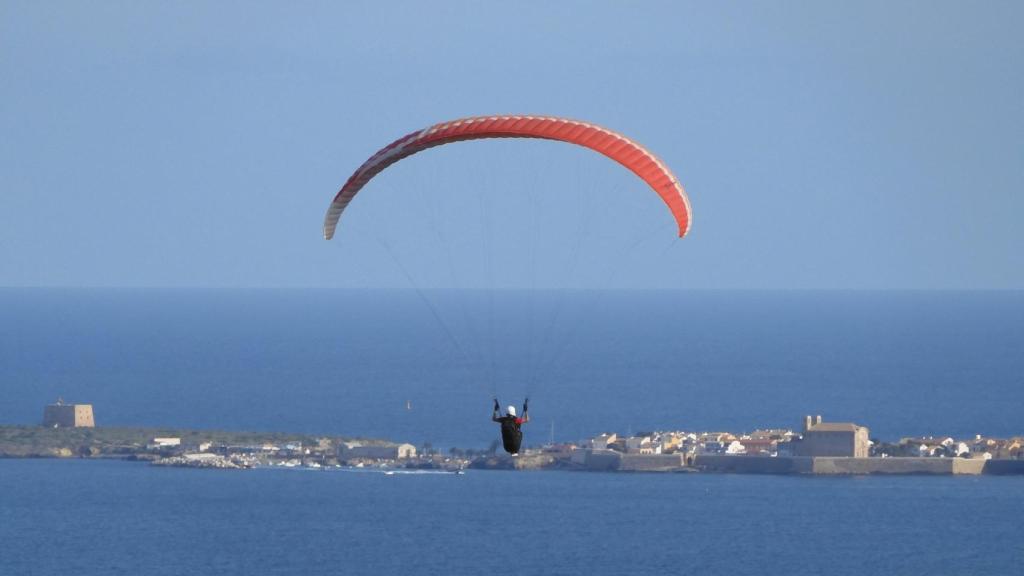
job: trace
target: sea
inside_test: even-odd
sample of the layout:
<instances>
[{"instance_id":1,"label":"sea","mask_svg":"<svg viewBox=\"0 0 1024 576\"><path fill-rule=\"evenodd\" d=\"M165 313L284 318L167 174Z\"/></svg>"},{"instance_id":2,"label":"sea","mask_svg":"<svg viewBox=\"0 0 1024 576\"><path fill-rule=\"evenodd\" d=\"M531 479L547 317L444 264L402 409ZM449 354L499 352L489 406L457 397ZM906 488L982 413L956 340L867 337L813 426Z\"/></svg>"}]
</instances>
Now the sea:
<instances>
[{"instance_id":1,"label":"sea","mask_svg":"<svg viewBox=\"0 0 1024 576\"><path fill-rule=\"evenodd\" d=\"M1024 555L1021 531L1024 514L1024 481L1019 477L884 477L838 478L734 475L471 471L461 475L289 470L228 471L154 468L139 463L112 461L0 460L0 571L6 575L134 575L483 574L501 572L536 574L786 574L795 575L930 574L1018 574Z\"/></svg>"},{"instance_id":2,"label":"sea","mask_svg":"<svg viewBox=\"0 0 1024 576\"><path fill-rule=\"evenodd\" d=\"M93 404L98 425L300 432L319 435L386 438L432 449L487 448L498 436L489 416L495 396L505 406L531 398L525 443L574 442L605 431L632 434L654 430L748 430L799 426L806 413L868 426L873 438L894 442L903 436L1004 437L1024 434L1024 293L1013 291L515 291L140 289L0 289L0 424L38 424L45 404L57 400ZM154 468L134 462L75 460L0 460L0 574L472 574L504 570L546 574L1014 574L1024 565L1024 477L890 477L822 478L735 475L469 471L465 475L289 470L222 471Z\"/></svg>"}]
</instances>

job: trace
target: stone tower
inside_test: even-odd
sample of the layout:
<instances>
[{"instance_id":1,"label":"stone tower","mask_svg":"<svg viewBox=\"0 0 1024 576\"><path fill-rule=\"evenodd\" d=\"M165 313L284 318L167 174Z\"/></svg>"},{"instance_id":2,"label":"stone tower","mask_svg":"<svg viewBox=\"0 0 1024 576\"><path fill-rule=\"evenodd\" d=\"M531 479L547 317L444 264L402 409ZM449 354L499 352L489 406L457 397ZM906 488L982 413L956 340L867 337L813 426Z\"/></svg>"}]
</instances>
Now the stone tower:
<instances>
[{"instance_id":1,"label":"stone tower","mask_svg":"<svg viewBox=\"0 0 1024 576\"><path fill-rule=\"evenodd\" d=\"M47 405L44 410L43 421L43 426L56 428L61 427L94 427L95 425L92 405L88 404L65 404L62 399L58 399L58 401L54 404Z\"/></svg>"}]
</instances>

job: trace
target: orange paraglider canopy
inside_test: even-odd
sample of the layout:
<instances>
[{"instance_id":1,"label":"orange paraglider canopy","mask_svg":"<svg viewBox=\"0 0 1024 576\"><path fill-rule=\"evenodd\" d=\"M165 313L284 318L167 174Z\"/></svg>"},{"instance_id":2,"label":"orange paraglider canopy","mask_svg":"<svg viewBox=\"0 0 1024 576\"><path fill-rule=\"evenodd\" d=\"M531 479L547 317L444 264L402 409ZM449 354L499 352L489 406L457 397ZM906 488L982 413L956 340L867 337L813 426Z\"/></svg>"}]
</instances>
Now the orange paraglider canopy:
<instances>
[{"instance_id":1,"label":"orange paraglider canopy","mask_svg":"<svg viewBox=\"0 0 1024 576\"><path fill-rule=\"evenodd\" d=\"M594 124L557 117L500 115L465 118L437 124L404 136L380 150L358 168L347 181L332 201L325 218L323 229L325 239L332 239L342 213L357 193L376 175L395 162L429 148L459 141L490 138L535 138L561 141L589 148L623 165L647 183L665 202L677 223L680 238L688 233L692 220L689 202L684 190L673 173L650 151L622 135Z\"/></svg>"}]
</instances>

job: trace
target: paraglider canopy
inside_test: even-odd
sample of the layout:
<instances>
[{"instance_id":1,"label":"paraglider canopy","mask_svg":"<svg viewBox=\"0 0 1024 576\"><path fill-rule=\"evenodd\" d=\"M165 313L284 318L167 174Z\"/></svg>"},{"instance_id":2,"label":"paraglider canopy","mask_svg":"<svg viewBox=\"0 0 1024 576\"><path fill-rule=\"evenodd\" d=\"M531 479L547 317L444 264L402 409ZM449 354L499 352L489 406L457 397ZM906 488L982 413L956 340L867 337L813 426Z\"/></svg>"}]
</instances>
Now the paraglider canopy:
<instances>
[{"instance_id":1,"label":"paraglider canopy","mask_svg":"<svg viewBox=\"0 0 1024 576\"><path fill-rule=\"evenodd\" d=\"M500 115L467 118L436 124L409 134L384 147L362 164L350 177L332 201L325 218L323 229L325 239L332 239L342 213L358 192L377 174L402 159L432 147L465 140L493 138L532 138L562 141L592 149L619 163L633 172L657 192L668 207L677 223L679 237L688 234L692 220L689 202L685 191L673 173L650 151L622 135L594 124L557 117Z\"/></svg>"}]
</instances>

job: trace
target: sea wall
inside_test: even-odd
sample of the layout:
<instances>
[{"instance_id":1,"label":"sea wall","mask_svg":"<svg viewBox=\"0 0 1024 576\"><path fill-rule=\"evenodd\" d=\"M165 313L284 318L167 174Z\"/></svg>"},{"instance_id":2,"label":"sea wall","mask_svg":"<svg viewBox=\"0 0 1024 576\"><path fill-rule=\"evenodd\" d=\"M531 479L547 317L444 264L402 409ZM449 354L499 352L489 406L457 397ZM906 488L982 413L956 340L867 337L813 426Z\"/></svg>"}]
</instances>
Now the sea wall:
<instances>
[{"instance_id":1,"label":"sea wall","mask_svg":"<svg viewBox=\"0 0 1024 576\"><path fill-rule=\"evenodd\" d=\"M702 470L710 472L770 474L860 475L865 474L933 474L938 475L981 474L986 467L986 461L978 459L944 458L863 458L841 457L788 457L701 455L696 458L695 465ZM991 473L1016 473L1010 465Z\"/></svg>"},{"instance_id":2,"label":"sea wall","mask_svg":"<svg viewBox=\"0 0 1024 576\"><path fill-rule=\"evenodd\" d=\"M812 473L830 475L865 474L896 474L971 475L981 474L985 464L985 460L954 458L923 458L905 457L883 458L821 457L813 459Z\"/></svg>"},{"instance_id":3,"label":"sea wall","mask_svg":"<svg viewBox=\"0 0 1024 576\"><path fill-rule=\"evenodd\" d=\"M584 466L586 470L596 470L600 471L607 470L618 470L620 465L622 454L612 450L587 450L585 453Z\"/></svg>"},{"instance_id":4,"label":"sea wall","mask_svg":"<svg viewBox=\"0 0 1024 576\"><path fill-rule=\"evenodd\" d=\"M994 459L985 461L983 474L1006 475L1024 475L1024 460L1019 460Z\"/></svg>"},{"instance_id":5,"label":"sea wall","mask_svg":"<svg viewBox=\"0 0 1024 576\"><path fill-rule=\"evenodd\" d=\"M658 472L678 470L683 467L685 463L683 454L675 453L677 454L624 454L620 457L618 469L622 471L634 471Z\"/></svg>"},{"instance_id":6,"label":"sea wall","mask_svg":"<svg viewBox=\"0 0 1024 576\"><path fill-rule=\"evenodd\" d=\"M711 472L760 474L807 474L812 472L813 468L812 457L780 457L758 456L706 455L699 455L695 458L694 466L704 471Z\"/></svg>"}]
</instances>

